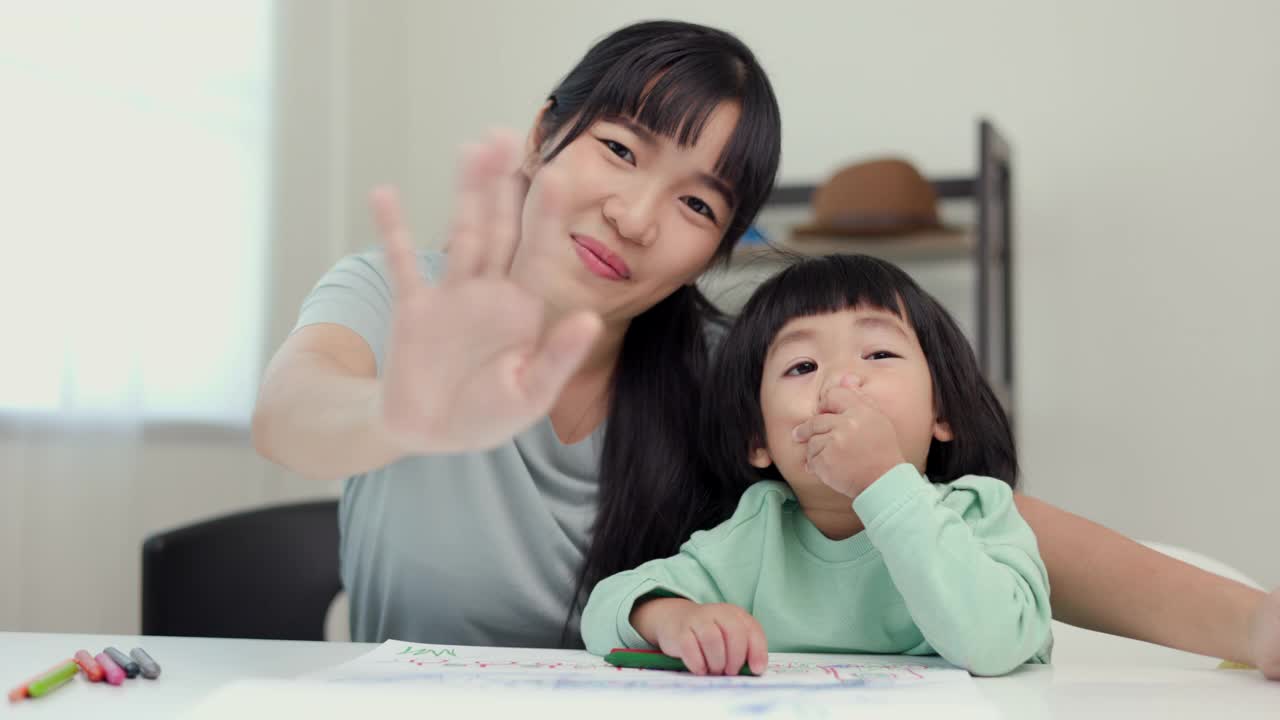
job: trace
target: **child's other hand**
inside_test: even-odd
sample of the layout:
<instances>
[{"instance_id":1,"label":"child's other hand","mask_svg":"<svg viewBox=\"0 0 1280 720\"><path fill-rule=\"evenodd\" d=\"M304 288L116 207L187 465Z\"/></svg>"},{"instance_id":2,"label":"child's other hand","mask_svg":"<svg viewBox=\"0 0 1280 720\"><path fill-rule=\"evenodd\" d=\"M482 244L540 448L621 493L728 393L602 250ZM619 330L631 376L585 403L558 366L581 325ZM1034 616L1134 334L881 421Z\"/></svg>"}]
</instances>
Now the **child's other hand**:
<instances>
[{"instance_id":1,"label":"child's other hand","mask_svg":"<svg viewBox=\"0 0 1280 720\"><path fill-rule=\"evenodd\" d=\"M1254 665L1270 680L1280 680L1280 589L1276 589L1264 597L1258 608L1255 612L1251 642Z\"/></svg>"},{"instance_id":2,"label":"child's other hand","mask_svg":"<svg viewBox=\"0 0 1280 720\"><path fill-rule=\"evenodd\" d=\"M635 612L644 612L649 618L634 618L633 623L639 628L642 623L654 628L655 643L664 654L680 658L692 674L699 675L738 675L744 664L748 664L753 674L763 674L768 664L767 640L760 622L742 608L729 604L698 604L684 599L660 598L646 603Z\"/></svg>"},{"instance_id":3,"label":"child's other hand","mask_svg":"<svg viewBox=\"0 0 1280 720\"><path fill-rule=\"evenodd\" d=\"M823 482L838 492L852 499L895 466L905 462L892 422L875 404L871 398L859 390L845 377L838 384L825 391L820 400L819 413L793 430L793 439L807 445L807 467Z\"/></svg>"}]
</instances>

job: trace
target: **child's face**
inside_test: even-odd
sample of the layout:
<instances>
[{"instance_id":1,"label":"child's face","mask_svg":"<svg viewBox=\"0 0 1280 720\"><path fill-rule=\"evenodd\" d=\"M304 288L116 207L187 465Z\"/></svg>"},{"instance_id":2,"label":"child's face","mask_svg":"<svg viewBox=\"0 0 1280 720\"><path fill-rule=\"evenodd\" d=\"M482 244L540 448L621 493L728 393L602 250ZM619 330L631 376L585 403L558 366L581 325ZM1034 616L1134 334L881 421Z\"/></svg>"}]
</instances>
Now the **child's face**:
<instances>
[{"instance_id":1,"label":"child's face","mask_svg":"<svg viewBox=\"0 0 1280 720\"><path fill-rule=\"evenodd\" d=\"M760 399L765 428L765 446L752 453L751 464L762 468L774 463L788 483L799 488L823 486L820 480L805 468L806 447L792 439L792 429L816 415L824 390L837 386L845 375L891 422L903 457L923 472L932 439L951 440L950 427L936 419L931 375L924 353L911 325L890 312L878 308L858 307L821 315L793 318L778 332L766 356L760 388Z\"/></svg>"}]
</instances>

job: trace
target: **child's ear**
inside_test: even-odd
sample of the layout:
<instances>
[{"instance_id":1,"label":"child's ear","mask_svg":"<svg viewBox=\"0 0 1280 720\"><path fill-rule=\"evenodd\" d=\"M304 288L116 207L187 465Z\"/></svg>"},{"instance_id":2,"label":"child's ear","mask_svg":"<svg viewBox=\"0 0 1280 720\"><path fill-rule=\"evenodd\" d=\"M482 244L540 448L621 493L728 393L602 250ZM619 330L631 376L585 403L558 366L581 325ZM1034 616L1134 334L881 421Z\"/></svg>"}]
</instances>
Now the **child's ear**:
<instances>
[{"instance_id":1,"label":"child's ear","mask_svg":"<svg viewBox=\"0 0 1280 720\"><path fill-rule=\"evenodd\" d=\"M939 419L935 421L933 432L933 438L941 442L950 442L955 438L948 422Z\"/></svg>"},{"instance_id":2,"label":"child's ear","mask_svg":"<svg viewBox=\"0 0 1280 720\"><path fill-rule=\"evenodd\" d=\"M760 469L768 468L773 462L770 454L766 448L761 447L757 447L749 454L749 463L753 466Z\"/></svg>"}]
</instances>

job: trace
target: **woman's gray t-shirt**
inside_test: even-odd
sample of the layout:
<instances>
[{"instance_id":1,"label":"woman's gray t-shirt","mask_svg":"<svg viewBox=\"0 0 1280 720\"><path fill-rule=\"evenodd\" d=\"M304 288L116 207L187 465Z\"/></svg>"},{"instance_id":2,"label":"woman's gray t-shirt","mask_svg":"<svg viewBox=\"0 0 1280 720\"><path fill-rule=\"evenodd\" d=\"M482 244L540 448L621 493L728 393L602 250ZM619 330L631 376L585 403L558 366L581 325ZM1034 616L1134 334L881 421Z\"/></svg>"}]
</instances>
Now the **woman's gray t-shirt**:
<instances>
[{"instance_id":1,"label":"woman's gray t-shirt","mask_svg":"<svg viewBox=\"0 0 1280 720\"><path fill-rule=\"evenodd\" d=\"M603 440L603 425L581 442L564 446L545 417L495 450L474 453L407 457L385 467L346 479L340 506L342 580L350 599L352 640L376 643L388 638L434 643L534 647L581 646L576 613L562 642L562 633L595 514L599 455ZM377 250L346 257L322 277L303 303L296 329L312 324L333 323L348 327L366 340L376 357L380 373L392 317L392 295L382 251ZM435 283L442 275L446 256L422 251L417 258L425 279Z\"/></svg>"}]
</instances>

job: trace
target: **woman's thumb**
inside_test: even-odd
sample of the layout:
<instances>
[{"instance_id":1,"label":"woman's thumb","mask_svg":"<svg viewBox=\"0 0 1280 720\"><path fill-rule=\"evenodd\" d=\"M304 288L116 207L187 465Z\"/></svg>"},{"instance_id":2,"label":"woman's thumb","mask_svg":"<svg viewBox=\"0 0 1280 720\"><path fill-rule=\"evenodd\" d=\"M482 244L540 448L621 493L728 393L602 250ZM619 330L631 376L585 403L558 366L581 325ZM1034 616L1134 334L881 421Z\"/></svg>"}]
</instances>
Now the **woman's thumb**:
<instances>
[{"instance_id":1,"label":"woman's thumb","mask_svg":"<svg viewBox=\"0 0 1280 720\"><path fill-rule=\"evenodd\" d=\"M548 332L540 346L525 366L521 381L526 397L534 407L549 408L562 387L579 367L603 329L603 322L597 314L587 311L581 311L564 318Z\"/></svg>"}]
</instances>

